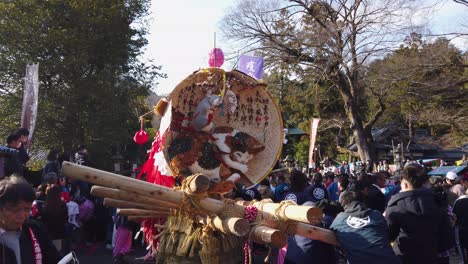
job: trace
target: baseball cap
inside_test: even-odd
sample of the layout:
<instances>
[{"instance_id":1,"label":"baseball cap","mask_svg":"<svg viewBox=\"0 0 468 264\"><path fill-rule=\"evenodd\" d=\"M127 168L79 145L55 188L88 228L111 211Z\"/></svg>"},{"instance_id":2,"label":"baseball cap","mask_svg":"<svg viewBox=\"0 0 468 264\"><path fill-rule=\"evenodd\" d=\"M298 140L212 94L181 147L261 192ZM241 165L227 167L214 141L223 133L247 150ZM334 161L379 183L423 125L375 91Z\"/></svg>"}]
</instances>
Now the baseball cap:
<instances>
[{"instance_id":1,"label":"baseball cap","mask_svg":"<svg viewBox=\"0 0 468 264\"><path fill-rule=\"evenodd\" d=\"M446 178L450 180L456 180L458 177L459 176L455 173L451 171L450 171L446 174Z\"/></svg>"}]
</instances>

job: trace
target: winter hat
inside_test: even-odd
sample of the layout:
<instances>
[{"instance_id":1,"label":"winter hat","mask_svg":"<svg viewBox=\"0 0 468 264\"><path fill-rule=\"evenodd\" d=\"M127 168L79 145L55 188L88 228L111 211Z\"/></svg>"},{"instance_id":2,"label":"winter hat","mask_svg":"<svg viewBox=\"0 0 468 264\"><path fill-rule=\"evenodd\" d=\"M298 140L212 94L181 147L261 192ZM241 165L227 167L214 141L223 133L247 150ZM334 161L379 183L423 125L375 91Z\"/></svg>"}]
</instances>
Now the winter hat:
<instances>
[{"instance_id":1,"label":"winter hat","mask_svg":"<svg viewBox=\"0 0 468 264\"><path fill-rule=\"evenodd\" d=\"M459 176L455 173L451 171L449 171L446 175L446 179L452 180L456 180L458 177Z\"/></svg>"}]
</instances>

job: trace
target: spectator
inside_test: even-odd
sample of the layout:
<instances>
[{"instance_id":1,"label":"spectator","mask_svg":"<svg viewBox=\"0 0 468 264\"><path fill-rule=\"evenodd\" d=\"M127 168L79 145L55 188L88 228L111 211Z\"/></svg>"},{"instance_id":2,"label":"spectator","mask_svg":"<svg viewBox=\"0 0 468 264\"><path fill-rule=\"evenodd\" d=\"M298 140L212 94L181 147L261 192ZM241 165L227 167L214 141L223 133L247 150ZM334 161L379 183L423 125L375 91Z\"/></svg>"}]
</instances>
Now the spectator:
<instances>
[{"instance_id":1,"label":"spectator","mask_svg":"<svg viewBox=\"0 0 468 264\"><path fill-rule=\"evenodd\" d=\"M290 180L291 186L290 191L285 193L283 199L284 200L291 200L295 202L300 205L308 201L312 201L313 199L309 194L308 192L304 192L307 186L307 176L303 173L299 171L294 171L291 173Z\"/></svg>"},{"instance_id":2,"label":"spectator","mask_svg":"<svg viewBox=\"0 0 468 264\"><path fill-rule=\"evenodd\" d=\"M89 183L79 180L75 180L71 183L71 187L70 194L71 196L76 198L81 196L84 197L89 198L90 194L90 187ZM87 149L85 145L80 145L78 148L77 152L75 154L75 163L85 166L89 166L88 158L87 153Z\"/></svg>"},{"instance_id":3,"label":"spectator","mask_svg":"<svg viewBox=\"0 0 468 264\"><path fill-rule=\"evenodd\" d=\"M396 170L398 171L395 171L394 175L389 178L393 181L392 184L390 184L386 186L384 196L385 194L385 205L387 205L392 196L400 192L401 188L400 183L401 185L401 181L400 170Z\"/></svg>"},{"instance_id":4,"label":"spectator","mask_svg":"<svg viewBox=\"0 0 468 264\"><path fill-rule=\"evenodd\" d=\"M437 206L439 207L449 220L449 227L450 232L448 233L450 238L450 242L453 246L454 239L452 234L454 234L455 217L451 207L448 202L448 197L442 186L433 186L432 189ZM438 258L437 263L440 264L450 264L450 249L446 249L446 250L438 252L437 257Z\"/></svg>"},{"instance_id":5,"label":"spectator","mask_svg":"<svg viewBox=\"0 0 468 264\"><path fill-rule=\"evenodd\" d=\"M281 201L281 199L284 193L285 193L289 190L289 186L286 184L285 180L285 176L282 174L280 174L277 178L277 185L275 188L274 195L275 193L275 201L277 202Z\"/></svg>"},{"instance_id":6,"label":"spectator","mask_svg":"<svg viewBox=\"0 0 468 264\"><path fill-rule=\"evenodd\" d=\"M327 188L328 194L329 199L332 201L338 201L339 197L338 182L339 181L333 181L333 182L329 184ZM333 179L330 174L330 179ZM342 177L341 175L340 177Z\"/></svg>"},{"instance_id":7,"label":"spectator","mask_svg":"<svg viewBox=\"0 0 468 264\"><path fill-rule=\"evenodd\" d=\"M343 176L344 174L349 175L350 173L350 171L349 166L347 161L343 161L342 164L342 166L340 168L340 172Z\"/></svg>"},{"instance_id":8,"label":"spectator","mask_svg":"<svg viewBox=\"0 0 468 264\"><path fill-rule=\"evenodd\" d=\"M62 244L65 237L65 225L68 220L68 213L66 204L61 200L60 195L60 190L58 186L54 185L49 185L46 191L46 198L42 208L41 215L41 222L47 227L48 233L54 244L59 252L62 250Z\"/></svg>"},{"instance_id":9,"label":"spectator","mask_svg":"<svg viewBox=\"0 0 468 264\"><path fill-rule=\"evenodd\" d=\"M314 264L335 264L336 262L334 246L317 240L314 240L297 235L292 235L294 236L289 236L288 241L287 251L285 259L284 264L306 264L311 263L312 258ZM310 207L316 204L315 203L309 201L303 204ZM322 225L318 225L322 227Z\"/></svg>"},{"instance_id":10,"label":"spectator","mask_svg":"<svg viewBox=\"0 0 468 264\"><path fill-rule=\"evenodd\" d=\"M464 263L468 263L468 195L463 195L458 198L454 203L453 212L456 216L456 228L455 226L456 237L458 234L457 248L461 257L463 258ZM468 175L465 174L462 182L466 185L468 182Z\"/></svg>"},{"instance_id":11,"label":"spectator","mask_svg":"<svg viewBox=\"0 0 468 264\"><path fill-rule=\"evenodd\" d=\"M24 172L24 170L19 157L19 149L21 144L19 140L19 136L12 134L14 135L9 135L6 140L7 146L9 148L16 150L5 160L4 169L5 176L8 176L14 174L23 176Z\"/></svg>"},{"instance_id":12,"label":"spectator","mask_svg":"<svg viewBox=\"0 0 468 264\"><path fill-rule=\"evenodd\" d=\"M20 153L19 154L20 161L24 167L25 166L27 162L30 158L27 152L27 146L29 135L30 133L28 129L24 128L20 128L13 134L16 135L21 143L19 150Z\"/></svg>"},{"instance_id":13,"label":"spectator","mask_svg":"<svg viewBox=\"0 0 468 264\"><path fill-rule=\"evenodd\" d=\"M449 186L450 186L449 190L452 194L451 196L453 200L453 203L459 197L463 195L465 195L466 190L460 182L459 176L455 173L450 171L446 175L446 181Z\"/></svg>"},{"instance_id":14,"label":"spectator","mask_svg":"<svg viewBox=\"0 0 468 264\"><path fill-rule=\"evenodd\" d=\"M37 178L30 174L28 169L26 165L30 158L28 152L27 153L29 135L30 133L28 129L24 128L20 128L13 134L19 137L18 138L20 142L19 152L18 157L23 169L23 177L34 186L36 186L40 183L40 179L38 176Z\"/></svg>"},{"instance_id":15,"label":"spectator","mask_svg":"<svg viewBox=\"0 0 468 264\"><path fill-rule=\"evenodd\" d=\"M413 162L405 167L401 172L401 192L393 196L389 202L385 214L389 227L390 240L394 241L393 247L395 252L401 259L405 263L437 263L437 253L447 250L451 247L449 232L450 232L448 216L436 205L433 192L429 189L422 186L428 182L428 177L423 167ZM424 254L420 251L424 248Z\"/></svg>"},{"instance_id":16,"label":"spectator","mask_svg":"<svg viewBox=\"0 0 468 264\"><path fill-rule=\"evenodd\" d=\"M335 174L332 172L330 171L325 174L325 175L328 180L327 181L324 185L328 190L328 188L333 182L335 182Z\"/></svg>"},{"instance_id":17,"label":"spectator","mask_svg":"<svg viewBox=\"0 0 468 264\"><path fill-rule=\"evenodd\" d=\"M131 248L132 242L132 232L134 224L133 222L128 220L127 216L117 216L116 221L116 232L115 247L113 251L114 263L123 263L122 259L124 255L128 254Z\"/></svg>"},{"instance_id":18,"label":"spectator","mask_svg":"<svg viewBox=\"0 0 468 264\"><path fill-rule=\"evenodd\" d=\"M269 199L273 200L274 199L274 195L271 189L270 182L267 178L264 178L260 183L258 187L258 190L260 194L262 199Z\"/></svg>"},{"instance_id":19,"label":"spectator","mask_svg":"<svg viewBox=\"0 0 468 264\"><path fill-rule=\"evenodd\" d=\"M43 169L42 173L43 177L48 173L51 172L56 173L54 174L59 175L59 169L60 167L58 161L58 152L55 150L50 150L47 156L47 161L44 166Z\"/></svg>"},{"instance_id":20,"label":"spectator","mask_svg":"<svg viewBox=\"0 0 468 264\"><path fill-rule=\"evenodd\" d=\"M378 211L382 213L384 212L386 205L385 200L385 196L381 190L381 188L385 188L386 179L385 178L385 174L381 172L379 173L375 173L375 174L371 176L372 182L373 183L368 186L367 195L365 202L366 206L370 209L373 209Z\"/></svg>"},{"instance_id":21,"label":"spectator","mask_svg":"<svg viewBox=\"0 0 468 264\"><path fill-rule=\"evenodd\" d=\"M387 231L388 231L385 219L380 212L372 209L367 209L362 202L363 200L359 193L354 191L344 191L340 197L340 202L345 211L337 215L330 228L336 233L337 240L341 243L341 248L350 264L375 263L387 263L389 264L400 263L400 261L391 248Z\"/></svg>"},{"instance_id":22,"label":"spectator","mask_svg":"<svg viewBox=\"0 0 468 264\"><path fill-rule=\"evenodd\" d=\"M0 180L0 240L0 260L6 264L33 263L56 264L59 259L57 251L48 237L48 235L41 224L33 220L28 219L32 203L35 197L33 189L29 183L21 177L15 176L10 176ZM37 247L31 247L34 243L37 243Z\"/></svg>"},{"instance_id":23,"label":"spectator","mask_svg":"<svg viewBox=\"0 0 468 264\"><path fill-rule=\"evenodd\" d=\"M322 200L323 199L328 199L328 193L326 189L323 184L322 174L318 173L314 173L312 177L312 185L308 186L305 190L312 199L313 202L318 202Z\"/></svg>"}]
</instances>

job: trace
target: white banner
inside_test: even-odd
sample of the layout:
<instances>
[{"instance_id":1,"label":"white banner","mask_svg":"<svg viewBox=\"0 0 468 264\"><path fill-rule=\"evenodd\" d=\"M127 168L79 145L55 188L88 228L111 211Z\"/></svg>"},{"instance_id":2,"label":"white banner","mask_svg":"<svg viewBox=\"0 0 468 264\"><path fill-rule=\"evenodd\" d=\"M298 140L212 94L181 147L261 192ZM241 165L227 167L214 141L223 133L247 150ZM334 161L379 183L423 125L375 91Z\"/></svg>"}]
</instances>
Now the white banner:
<instances>
[{"instance_id":1,"label":"white banner","mask_svg":"<svg viewBox=\"0 0 468 264\"><path fill-rule=\"evenodd\" d=\"M32 138L34 131L36 123L37 110L38 104L38 91L39 85L38 70L39 64L28 64L26 67L25 82L24 89L22 110L21 123L21 127L29 130L28 146L25 146L26 150L30 147Z\"/></svg>"},{"instance_id":2,"label":"white banner","mask_svg":"<svg viewBox=\"0 0 468 264\"><path fill-rule=\"evenodd\" d=\"M311 122L311 131L310 138L309 157L309 162L308 167L311 168L315 168L314 156L314 151L316 139L317 134L318 126L320 119L314 118Z\"/></svg>"}]
</instances>

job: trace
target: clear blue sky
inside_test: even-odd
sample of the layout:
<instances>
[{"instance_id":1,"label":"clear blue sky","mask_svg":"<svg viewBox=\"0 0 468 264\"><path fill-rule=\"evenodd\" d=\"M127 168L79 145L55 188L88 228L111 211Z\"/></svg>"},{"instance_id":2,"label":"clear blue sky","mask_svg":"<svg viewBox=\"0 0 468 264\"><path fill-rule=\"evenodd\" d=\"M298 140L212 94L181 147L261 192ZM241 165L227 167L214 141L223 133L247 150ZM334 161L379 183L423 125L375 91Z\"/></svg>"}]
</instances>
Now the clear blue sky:
<instances>
[{"instance_id":1,"label":"clear blue sky","mask_svg":"<svg viewBox=\"0 0 468 264\"><path fill-rule=\"evenodd\" d=\"M182 80L195 70L208 66L208 54L214 44L214 32L218 31L219 22L228 8L235 6L238 0L152 0L151 15L152 20L150 29L149 42L144 57L154 59L156 64L162 65L162 71L168 75L168 79L161 79L158 86L153 89L157 94L167 94ZM435 33L462 31L468 34L468 7L455 3L451 0L446 0L443 5L438 6L435 14L427 26ZM455 45L468 51L468 38L454 40ZM223 43L220 43L218 35L217 47L223 48ZM439 2L438 0L429 0Z\"/></svg>"}]
</instances>

